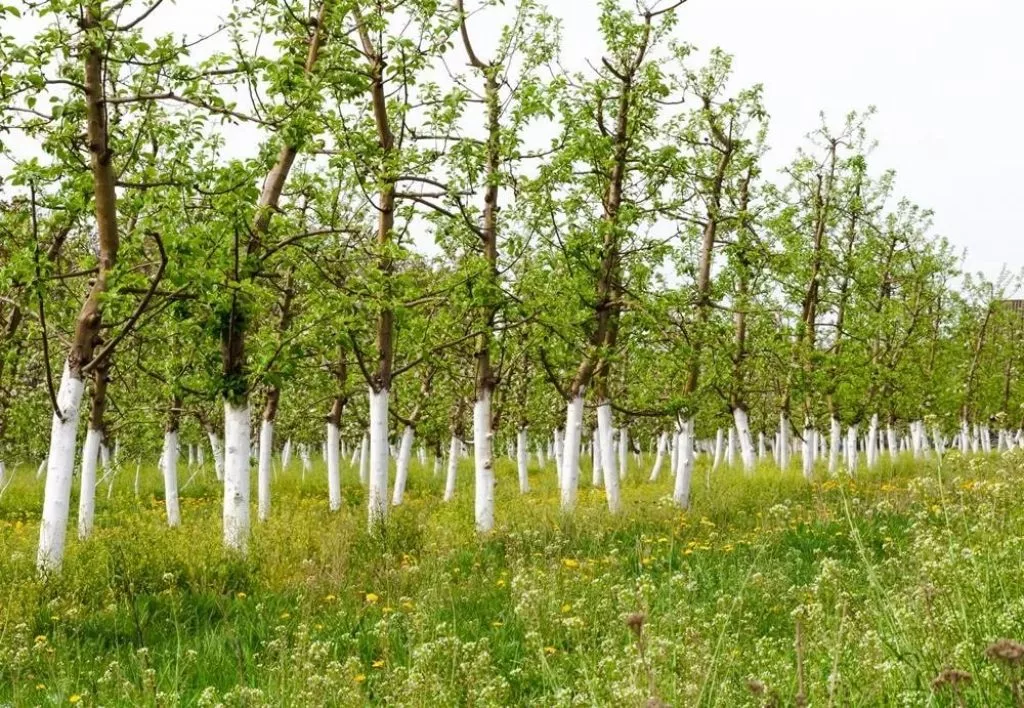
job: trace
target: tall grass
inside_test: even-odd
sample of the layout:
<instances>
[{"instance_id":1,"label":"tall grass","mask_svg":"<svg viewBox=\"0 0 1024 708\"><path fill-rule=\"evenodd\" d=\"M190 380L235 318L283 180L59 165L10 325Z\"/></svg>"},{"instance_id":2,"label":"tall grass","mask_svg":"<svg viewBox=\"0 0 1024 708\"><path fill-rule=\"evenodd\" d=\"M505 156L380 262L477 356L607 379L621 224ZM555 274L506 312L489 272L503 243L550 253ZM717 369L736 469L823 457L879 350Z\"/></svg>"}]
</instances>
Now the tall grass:
<instances>
[{"instance_id":1,"label":"tall grass","mask_svg":"<svg viewBox=\"0 0 1024 708\"><path fill-rule=\"evenodd\" d=\"M366 531L365 499L355 469L344 469L345 505L340 513L328 512L324 469L317 467L303 479L298 466L275 474L273 519L255 527L249 556L237 558L221 549L219 488L208 468L182 490L183 527L171 530L164 523L159 474L146 467L138 499L133 492L133 463L99 491L96 533L86 542L71 541L62 574L41 580L33 568L42 490L34 469L22 467L0 502L0 705L240 706L741 705L1011 705L1022 695L1012 650L990 648L996 640L1024 638L1024 455L1016 452L986 458L883 462L875 472L813 481L765 467L749 477L734 469L695 473L693 507L685 514L670 504L671 482L646 483L649 460L631 469L623 488L624 513L610 517L601 490L583 490L574 516L560 515L553 468L531 470L532 494L519 496L512 463L498 461L498 529L482 538L473 530L470 462L463 467L456 501L442 504L443 481L413 462L407 499L378 534Z\"/></svg>"}]
</instances>

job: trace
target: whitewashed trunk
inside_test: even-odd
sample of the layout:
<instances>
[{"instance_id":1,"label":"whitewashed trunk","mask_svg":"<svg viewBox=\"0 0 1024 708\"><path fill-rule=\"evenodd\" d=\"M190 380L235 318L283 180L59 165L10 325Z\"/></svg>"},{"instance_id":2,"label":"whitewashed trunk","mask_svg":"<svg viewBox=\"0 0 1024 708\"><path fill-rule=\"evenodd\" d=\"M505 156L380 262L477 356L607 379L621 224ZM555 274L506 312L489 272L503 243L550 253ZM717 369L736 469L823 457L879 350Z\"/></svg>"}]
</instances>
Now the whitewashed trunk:
<instances>
[{"instance_id":1,"label":"whitewashed trunk","mask_svg":"<svg viewBox=\"0 0 1024 708\"><path fill-rule=\"evenodd\" d=\"M673 480L678 469L680 447L679 434L678 430L673 430L671 443L670 466L670 474Z\"/></svg>"},{"instance_id":2,"label":"whitewashed trunk","mask_svg":"<svg viewBox=\"0 0 1024 708\"><path fill-rule=\"evenodd\" d=\"M735 468L737 460L737 453L738 451L735 431L734 426L730 425L727 430L726 457L726 464L730 469Z\"/></svg>"},{"instance_id":3,"label":"whitewashed trunk","mask_svg":"<svg viewBox=\"0 0 1024 708\"><path fill-rule=\"evenodd\" d=\"M629 432L627 428L624 427L619 430L619 466L618 473L619 479L625 479L628 473Z\"/></svg>"},{"instance_id":4,"label":"whitewashed trunk","mask_svg":"<svg viewBox=\"0 0 1024 708\"><path fill-rule=\"evenodd\" d=\"M224 422L225 444L223 530L225 544L228 548L243 552L247 549L250 525L250 450L249 446L251 421L248 401L238 406L226 401Z\"/></svg>"},{"instance_id":5,"label":"whitewashed trunk","mask_svg":"<svg viewBox=\"0 0 1024 708\"><path fill-rule=\"evenodd\" d=\"M524 426L517 431L516 450L517 465L520 493L527 494L530 490L528 471L528 463L527 430Z\"/></svg>"},{"instance_id":6,"label":"whitewashed trunk","mask_svg":"<svg viewBox=\"0 0 1024 708\"><path fill-rule=\"evenodd\" d=\"M608 506L611 513L616 513L621 509L620 486L620 474L616 468L614 443L613 439L612 414L610 403L606 400L598 403L597 408L597 414L598 430L597 439L600 449L601 465L603 472L603 478Z\"/></svg>"},{"instance_id":7,"label":"whitewashed trunk","mask_svg":"<svg viewBox=\"0 0 1024 708\"><path fill-rule=\"evenodd\" d=\"M360 483L364 486L368 485L370 465L369 436L365 432L358 449L358 459Z\"/></svg>"},{"instance_id":8,"label":"whitewashed trunk","mask_svg":"<svg viewBox=\"0 0 1024 708\"><path fill-rule=\"evenodd\" d=\"M838 418L833 416L830 421L829 455L828 472L830 476L835 476L838 472L841 441L841 426Z\"/></svg>"},{"instance_id":9,"label":"whitewashed trunk","mask_svg":"<svg viewBox=\"0 0 1024 708\"><path fill-rule=\"evenodd\" d=\"M340 457L340 432L338 426L328 421L326 428L326 440L325 444L329 505L330 511L339 511L342 503L341 488Z\"/></svg>"},{"instance_id":10,"label":"whitewashed trunk","mask_svg":"<svg viewBox=\"0 0 1024 708\"><path fill-rule=\"evenodd\" d=\"M166 516L168 525L173 528L181 524L177 471L179 453L178 446L178 431L165 431L162 465L164 484Z\"/></svg>"},{"instance_id":11,"label":"whitewashed trunk","mask_svg":"<svg viewBox=\"0 0 1024 708\"><path fill-rule=\"evenodd\" d=\"M290 438L286 440L286 441L283 447L281 457L281 466L282 470L286 469L290 464L292 456L292 442Z\"/></svg>"},{"instance_id":12,"label":"whitewashed trunk","mask_svg":"<svg viewBox=\"0 0 1024 708\"><path fill-rule=\"evenodd\" d=\"M857 425L852 425L848 427L847 436L847 467L851 475L855 473L858 463L858 451L857 446L858 438Z\"/></svg>"},{"instance_id":13,"label":"whitewashed trunk","mask_svg":"<svg viewBox=\"0 0 1024 708\"><path fill-rule=\"evenodd\" d=\"M584 402L582 392L567 403L566 422L561 464L565 474L560 475L561 499L561 507L563 511L571 511L575 508L577 496L583 406ZM609 476L606 469L605 482L607 486ZM603 467L607 463L608 459L603 459Z\"/></svg>"},{"instance_id":14,"label":"whitewashed trunk","mask_svg":"<svg viewBox=\"0 0 1024 708\"><path fill-rule=\"evenodd\" d=\"M663 463L664 455L667 443L667 433L663 432L659 435L657 442L656 454L655 459L649 479L649 481L654 482L658 480Z\"/></svg>"},{"instance_id":15,"label":"whitewashed trunk","mask_svg":"<svg viewBox=\"0 0 1024 708\"><path fill-rule=\"evenodd\" d=\"M592 486L595 488L603 487L603 480L602 457L601 446L598 440L599 434L596 428L591 431L590 453L592 465Z\"/></svg>"},{"instance_id":16,"label":"whitewashed trunk","mask_svg":"<svg viewBox=\"0 0 1024 708\"><path fill-rule=\"evenodd\" d=\"M865 452L868 469L872 469L876 466L878 455L877 456L878 426L879 422L877 414L873 414L870 419L866 442Z\"/></svg>"},{"instance_id":17,"label":"whitewashed trunk","mask_svg":"<svg viewBox=\"0 0 1024 708\"><path fill-rule=\"evenodd\" d=\"M473 414L474 426L474 506L476 531L485 533L493 530L495 521L495 480L493 464L491 418L491 399L490 392L483 390L475 402Z\"/></svg>"},{"instance_id":18,"label":"whitewashed trunk","mask_svg":"<svg viewBox=\"0 0 1024 708\"><path fill-rule=\"evenodd\" d=\"M99 449L102 439L102 432L89 427L83 447L80 478L80 490L78 516L78 535L80 539L86 539L90 536L93 529L95 506L96 473Z\"/></svg>"},{"instance_id":19,"label":"whitewashed trunk","mask_svg":"<svg viewBox=\"0 0 1024 708\"><path fill-rule=\"evenodd\" d=\"M52 417L49 453L46 459L47 466L37 563L40 572L59 571L62 562L66 537L75 454L77 424L84 386L84 381L72 376L66 362L56 398L60 414L54 413Z\"/></svg>"},{"instance_id":20,"label":"whitewashed trunk","mask_svg":"<svg viewBox=\"0 0 1024 708\"><path fill-rule=\"evenodd\" d=\"M215 432L209 431L208 438L214 461L214 469L216 477L218 481L223 481L224 477L224 469L225 463L223 447L219 438Z\"/></svg>"},{"instance_id":21,"label":"whitewashed trunk","mask_svg":"<svg viewBox=\"0 0 1024 708\"><path fill-rule=\"evenodd\" d=\"M378 392L371 387L369 391L369 420L370 424L369 437L368 522L371 529L377 526L385 520L387 513L387 496L389 465L389 422L388 418L389 398L389 389L383 389Z\"/></svg>"},{"instance_id":22,"label":"whitewashed trunk","mask_svg":"<svg viewBox=\"0 0 1024 708\"><path fill-rule=\"evenodd\" d=\"M969 453L970 439L970 433L968 421L966 419L962 419L961 424L961 428L959 441L960 451L963 456L965 456Z\"/></svg>"},{"instance_id":23,"label":"whitewashed trunk","mask_svg":"<svg viewBox=\"0 0 1024 708\"><path fill-rule=\"evenodd\" d=\"M790 426L787 414L783 413L780 416L780 421L778 447L778 463L780 468L784 471L788 470L790 459Z\"/></svg>"},{"instance_id":24,"label":"whitewashed trunk","mask_svg":"<svg viewBox=\"0 0 1024 708\"><path fill-rule=\"evenodd\" d=\"M694 426L694 421L692 417L683 421L679 437L679 444L680 448L678 462L679 466L676 472L673 494L673 499L677 505L684 509L689 509L694 461L694 442L693 438Z\"/></svg>"},{"instance_id":25,"label":"whitewashed trunk","mask_svg":"<svg viewBox=\"0 0 1024 708\"><path fill-rule=\"evenodd\" d=\"M409 468L411 460L414 431L411 426L406 425L404 429L397 457L395 483L392 498L392 505L397 506L403 502L405 489L408 477Z\"/></svg>"},{"instance_id":26,"label":"whitewashed trunk","mask_svg":"<svg viewBox=\"0 0 1024 708\"><path fill-rule=\"evenodd\" d=\"M452 435L450 443L446 480L444 496L444 501L448 502L452 500L455 492L459 451L459 441L455 435Z\"/></svg>"},{"instance_id":27,"label":"whitewashed trunk","mask_svg":"<svg viewBox=\"0 0 1024 708\"><path fill-rule=\"evenodd\" d=\"M274 422L266 420L261 423L259 442L258 474L257 476L258 520L263 523L269 519L271 503L271 482Z\"/></svg>"},{"instance_id":28,"label":"whitewashed trunk","mask_svg":"<svg viewBox=\"0 0 1024 708\"><path fill-rule=\"evenodd\" d=\"M815 429L806 423L803 432L802 469L805 479L809 480L813 477L813 473L816 447L815 442Z\"/></svg>"},{"instance_id":29,"label":"whitewashed trunk","mask_svg":"<svg viewBox=\"0 0 1024 708\"><path fill-rule=\"evenodd\" d=\"M733 410L734 421L744 470L748 474L752 472L756 463L754 448L749 423L748 415L746 411L738 407ZM763 446L763 437L760 442Z\"/></svg>"},{"instance_id":30,"label":"whitewashed trunk","mask_svg":"<svg viewBox=\"0 0 1024 708\"><path fill-rule=\"evenodd\" d=\"M711 469L712 471L717 470L721 463L724 455L724 432L720 427L716 433L714 449L714 455Z\"/></svg>"},{"instance_id":31,"label":"whitewashed trunk","mask_svg":"<svg viewBox=\"0 0 1024 708\"><path fill-rule=\"evenodd\" d=\"M757 456L759 460L763 460L767 457L766 438L763 432L758 432L758 449Z\"/></svg>"}]
</instances>

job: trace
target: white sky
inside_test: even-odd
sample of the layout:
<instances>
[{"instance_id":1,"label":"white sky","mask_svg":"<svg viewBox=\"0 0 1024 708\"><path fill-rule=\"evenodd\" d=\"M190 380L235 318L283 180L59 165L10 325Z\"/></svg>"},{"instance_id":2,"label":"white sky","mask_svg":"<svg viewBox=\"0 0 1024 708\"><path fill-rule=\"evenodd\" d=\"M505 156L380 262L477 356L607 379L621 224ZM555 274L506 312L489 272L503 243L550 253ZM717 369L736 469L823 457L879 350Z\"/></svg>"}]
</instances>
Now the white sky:
<instances>
[{"instance_id":1,"label":"white sky","mask_svg":"<svg viewBox=\"0 0 1024 708\"><path fill-rule=\"evenodd\" d=\"M935 211L935 230L967 253L965 267L995 277L1004 264L1016 271L1024 264L1024 241L1016 232L1015 206L1024 162L1024 144L1013 129L1024 107L1019 88L1024 71L1024 42L1018 37L1024 25L1024 3L1007 0L689 0L679 11L678 38L705 50L718 45L734 56L735 87L763 83L771 122L769 166L778 167L790 160L805 134L817 126L821 109L837 124L847 112L875 105L879 111L870 124L871 135L881 143L871 162L876 173L890 167L897 171L897 193ZM563 59L567 68L583 68L585 59L598 60L603 50L596 26L596 0L547 0L549 9L563 19ZM231 3L227 0L179 0L161 6L147 24L151 31L196 34L208 32ZM488 55L488 37L500 30L501 18L477 16L471 21L479 54Z\"/></svg>"}]
</instances>

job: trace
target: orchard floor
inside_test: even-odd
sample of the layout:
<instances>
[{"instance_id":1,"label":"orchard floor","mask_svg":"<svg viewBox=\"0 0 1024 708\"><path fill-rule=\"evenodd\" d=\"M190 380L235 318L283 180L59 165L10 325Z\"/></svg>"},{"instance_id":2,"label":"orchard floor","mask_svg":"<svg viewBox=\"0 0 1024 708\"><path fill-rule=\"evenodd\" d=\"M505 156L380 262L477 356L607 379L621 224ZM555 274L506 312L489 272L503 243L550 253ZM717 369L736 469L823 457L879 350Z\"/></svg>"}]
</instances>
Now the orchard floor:
<instances>
[{"instance_id":1,"label":"orchard floor","mask_svg":"<svg viewBox=\"0 0 1024 708\"><path fill-rule=\"evenodd\" d=\"M1010 705L1019 700L1024 656L999 638L1024 638L1024 452L964 460L949 454L943 463L883 462L875 472L807 483L796 473L784 475L766 467L747 479L740 471L696 472L693 509L683 514L670 504L670 479L647 484L648 461L631 469L624 486L624 512L611 517L600 490L584 489L572 518L559 515L553 468L531 470L532 494L519 496L511 462L498 462L498 530L483 538L473 532L471 467L464 462L456 502L440 502L443 481L413 465L406 504L393 510L383 533L368 534L363 493L352 469L344 468L345 504L339 513L329 513L322 467L301 481L297 467L276 475L272 520L255 525L249 555L238 559L220 549L220 491L208 471L182 489L182 527L166 529L157 471L144 468L141 498L132 493L134 466L98 492L97 528L88 543L71 539L62 575L42 581L33 570L42 488L32 469L22 466L0 503L0 705L249 706L528 706L957 705Z\"/></svg>"}]
</instances>

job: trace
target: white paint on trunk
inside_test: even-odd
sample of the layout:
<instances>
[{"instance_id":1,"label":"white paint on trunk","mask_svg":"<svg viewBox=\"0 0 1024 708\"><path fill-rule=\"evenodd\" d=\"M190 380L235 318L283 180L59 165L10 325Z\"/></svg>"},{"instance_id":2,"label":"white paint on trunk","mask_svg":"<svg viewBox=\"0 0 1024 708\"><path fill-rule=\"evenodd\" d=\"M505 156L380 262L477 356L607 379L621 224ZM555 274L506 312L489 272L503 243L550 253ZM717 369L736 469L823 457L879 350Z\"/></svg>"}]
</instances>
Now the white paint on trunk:
<instances>
[{"instance_id":1,"label":"white paint on trunk","mask_svg":"<svg viewBox=\"0 0 1024 708\"><path fill-rule=\"evenodd\" d=\"M780 421L778 445L778 464L781 470L785 471L789 469L790 455L790 424L787 416L784 412L780 414Z\"/></svg>"},{"instance_id":2,"label":"white paint on trunk","mask_svg":"<svg viewBox=\"0 0 1024 708\"><path fill-rule=\"evenodd\" d=\"M680 448L679 437L679 432L673 429L671 443L670 466L670 474L673 480L678 469L679 461L678 462Z\"/></svg>"},{"instance_id":3,"label":"white paint on trunk","mask_svg":"<svg viewBox=\"0 0 1024 708\"><path fill-rule=\"evenodd\" d=\"M602 467L607 500L609 509L612 513L616 513L620 510L621 504L619 484L620 476L616 468L613 440L612 415L610 403L606 400L597 404L598 440L601 450Z\"/></svg>"},{"instance_id":4,"label":"white paint on trunk","mask_svg":"<svg viewBox=\"0 0 1024 708\"><path fill-rule=\"evenodd\" d=\"M274 422L262 419L259 440L259 448L258 473L257 477L258 519L262 523L269 519L271 503L271 470L273 447L273 438Z\"/></svg>"},{"instance_id":5,"label":"white paint on trunk","mask_svg":"<svg viewBox=\"0 0 1024 708\"><path fill-rule=\"evenodd\" d=\"M384 388L379 392L369 389L369 418L370 428L369 432L368 513L368 521L371 528L376 527L386 519L387 511L387 494L389 471L389 422L388 418L389 390Z\"/></svg>"},{"instance_id":6,"label":"white paint on trunk","mask_svg":"<svg viewBox=\"0 0 1024 708\"><path fill-rule=\"evenodd\" d=\"M865 450L867 465L869 469L873 469L876 465L878 456L877 453L878 429L879 420L877 414L873 414L870 419Z\"/></svg>"},{"instance_id":7,"label":"white paint on trunk","mask_svg":"<svg viewBox=\"0 0 1024 708\"><path fill-rule=\"evenodd\" d=\"M619 464L618 475L620 479L625 479L628 473L629 432L627 428L624 427L619 430Z\"/></svg>"},{"instance_id":8,"label":"white paint on trunk","mask_svg":"<svg viewBox=\"0 0 1024 708\"><path fill-rule=\"evenodd\" d=\"M364 486L368 485L370 470L370 446L369 435L364 433L359 449L359 471L360 483Z\"/></svg>"},{"instance_id":9,"label":"white paint on trunk","mask_svg":"<svg viewBox=\"0 0 1024 708\"><path fill-rule=\"evenodd\" d=\"M517 433L516 452L519 483L520 492L524 494L528 493L530 489L528 473L528 458L527 435L527 429L523 426Z\"/></svg>"},{"instance_id":10,"label":"white paint on trunk","mask_svg":"<svg viewBox=\"0 0 1024 708\"><path fill-rule=\"evenodd\" d=\"M692 417L683 421L679 437L679 467L676 473L673 496L675 503L683 509L688 509L690 502L690 493L694 463L694 443L693 439L694 421Z\"/></svg>"},{"instance_id":11,"label":"white paint on trunk","mask_svg":"<svg viewBox=\"0 0 1024 708\"><path fill-rule=\"evenodd\" d=\"M459 448L459 442L456 436L452 434L449 450L444 499L445 502L451 501L454 497L456 484L458 460Z\"/></svg>"},{"instance_id":12,"label":"white paint on trunk","mask_svg":"<svg viewBox=\"0 0 1024 708\"><path fill-rule=\"evenodd\" d=\"M766 444L766 438L763 432L758 432L758 449L757 456L759 460L763 460L767 455Z\"/></svg>"},{"instance_id":13,"label":"white paint on trunk","mask_svg":"<svg viewBox=\"0 0 1024 708\"><path fill-rule=\"evenodd\" d=\"M392 505L397 506L401 504L404 498L404 493L408 477L408 473L411 460L412 448L414 436L414 429L407 424L404 429L397 458L395 484L392 499Z\"/></svg>"},{"instance_id":14,"label":"white paint on trunk","mask_svg":"<svg viewBox=\"0 0 1024 708\"><path fill-rule=\"evenodd\" d=\"M491 418L491 400L490 393L484 389L475 402L473 411L474 431L474 506L476 527L477 531L485 533L493 530L495 521L495 479L493 465Z\"/></svg>"},{"instance_id":15,"label":"white paint on trunk","mask_svg":"<svg viewBox=\"0 0 1024 708\"><path fill-rule=\"evenodd\" d=\"M102 440L102 432L89 427L83 447L80 478L80 490L78 516L78 535L80 539L87 539L91 534L93 527L95 507L96 472L99 448Z\"/></svg>"},{"instance_id":16,"label":"white paint on trunk","mask_svg":"<svg viewBox=\"0 0 1024 708\"><path fill-rule=\"evenodd\" d=\"M218 481L223 481L224 475L224 466L225 464L223 447L219 438L215 432L211 431L207 433L214 462L214 468L216 477Z\"/></svg>"},{"instance_id":17,"label":"white paint on trunk","mask_svg":"<svg viewBox=\"0 0 1024 708\"><path fill-rule=\"evenodd\" d=\"M246 552L250 527L250 420L248 400L237 406L225 400L224 431L225 437L224 494L223 521L224 543L230 549Z\"/></svg>"},{"instance_id":18,"label":"white paint on trunk","mask_svg":"<svg viewBox=\"0 0 1024 708\"><path fill-rule=\"evenodd\" d=\"M724 432L720 427L716 432L713 461L711 467L712 471L717 470L721 463L724 455Z\"/></svg>"},{"instance_id":19,"label":"white paint on trunk","mask_svg":"<svg viewBox=\"0 0 1024 708\"><path fill-rule=\"evenodd\" d=\"M579 463L583 406L584 402L582 392L567 403L566 422L561 464L565 474L561 476L561 507L563 511L572 511L576 504L578 488ZM609 460L604 457L602 466L607 468ZM609 475L605 469L605 482L607 486Z\"/></svg>"},{"instance_id":20,"label":"white paint on trunk","mask_svg":"<svg viewBox=\"0 0 1024 708\"><path fill-rule=\"evenodd\" d=\"M664 454L667 444L667 433L663 432L658 436L655 460L653 466L649 479L649 481L654 482L658 480L663 463Z\"/></svg>"},{"instance_id":21,"label":"white paint on trunk","mask_svg":"<svg viewBox=\"0 0 1024 708\"><path fill-rule=\"evenodd\" d=\"M805 479L810 480L813 476L813 472L815 460L816 445L815 440L815 429L808 423L804 426L803 435L802 468Z\"/></svg>"},{"instance_id":22,"label":"white paint on trunk","mask_svg":"<svg viewBox=\"0 0 1024 708\"><path fill-rule=\"evenodd\" d=\"M590 453L592 465L592 485L595 489L603 487L603 481L602 456L601 446L598 440L599 433L596 427L591 433Z\"/></svg>"},{"instance_id":23,"label":"white paint on trunk","mask_svg":"<svg viewBox=\"0 0 1024 708\"><path fill-rule=\"evenodd\" d=\"M858 452L857 448L858 436L857 425L852 425L848 427L847 436L847 467L851 475L855 473L858 463Z\"/></svg>"},{"instance_id":24,"label":"white paint on trunk","mask_svg":"<svg viewBox=\"0 0 1024 708\"><path fill-rule=\"evenodd\" d=\"M732 468L736 467L737 454L738 450L735 430L734 426L730 425L727 430L726 457L726 461L727 467Z\"/></svg>"},{"instance_id":25,"label":"white paint on trunk","mask_svg":"<svg viewBox=\"0 0 1024 708\"><path fill-rule=\"evenodd\" d=\"M970 437L969 425L967 419L961 419L961 427L959 443L961 455L965 456L969 453Z\"/></svg>"},{"instance_id":26,"label":"white paint on trunk","mask_svg":"<svg viewBox=\"0 0 1024 708\"><path fill-rule=\"evenodd\" d=\"M841 425L837 417L832 416L830 423L829 456L828 471L830 476L834 476L838 473L841 438Z\"/></svg>"},{"instance_id":27,"label":"white paint on trunk","mask_svg":"<svg viewBox=\"0 0 1024 708\"><path fill-rule=\"evenodd\" d=\"M754 448L749 423L748 415L746 411L738 407L733 410L734 421L737 433L743 467L748 474L752 472L756 464ZM763 436L760 441L763 447Z\"/></svg>"},{"instance_id":28,"label":"white paint on trunk","mask_svg":"<svg viewBox=\"0 0 1024 708\"><path fill-rule=\"evenodd\" d=\"M165 431L162 461L162 469L164 485L166 517L168 525L173 528L181 524L177 471L179 453L178 446L178 431Z\"/></svg>"},{"instance_id":29,"label":"white paint on trunk","mask_svg":"<svg viewBox=\"0 0 1024 708\"><path fill-rule=\"evenodd\" d=\"M56 400L60 414L54 412L52 418L49 453L46 459L47 466L37 563L40 572L59 571L62 562L66 537L75 454L77 425L84 384L80 378L73 377L66 362Z\"/></svg>"}]
</instances>

